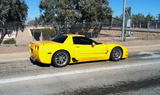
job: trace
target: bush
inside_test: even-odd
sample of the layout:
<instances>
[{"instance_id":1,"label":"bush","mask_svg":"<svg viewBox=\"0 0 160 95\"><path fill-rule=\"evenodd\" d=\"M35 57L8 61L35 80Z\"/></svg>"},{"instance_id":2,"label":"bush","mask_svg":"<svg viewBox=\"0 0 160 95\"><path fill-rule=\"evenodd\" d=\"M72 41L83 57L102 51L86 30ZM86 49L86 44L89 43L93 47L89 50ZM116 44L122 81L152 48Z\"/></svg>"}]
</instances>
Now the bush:
<instances>
[{"instance_id":1,"label":"bush","mask_svg":"<svg viewBox=\"0 0 160 95\"><path fill-rule=\"evenodd\" d=\"M12 39L5 40L3 43L4 44L16 44L16 40L12 38Z\"/></svg>"},{"instance_id":2,"label":"bush","mask_svg":"<svg viewBox=\"0 0 160 95\"><path fill-rule=\"evenodd\" d=\"M49 40L55 36L56 34L55 30L53 29L45 28L47 29L42 29L43 39L44 40Z\"/></svg>"}]
</instances>

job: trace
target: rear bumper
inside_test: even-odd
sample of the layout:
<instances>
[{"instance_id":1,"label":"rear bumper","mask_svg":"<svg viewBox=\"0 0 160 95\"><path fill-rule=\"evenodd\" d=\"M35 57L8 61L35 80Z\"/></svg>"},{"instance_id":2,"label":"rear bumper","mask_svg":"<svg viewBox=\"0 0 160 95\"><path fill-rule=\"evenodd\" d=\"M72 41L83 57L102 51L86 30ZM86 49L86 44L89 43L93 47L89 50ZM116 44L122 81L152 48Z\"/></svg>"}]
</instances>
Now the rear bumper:
<instances>
[{"instance_id":1,"label":"rear bumper","mask_svg":"<svg viewBox=\"0 0 160 95\"><path fill-rule=\"evenodd\" d=\"M52 55L48 55L47 52L48 50L43 48L43 47L38 44L34 44L33 43L29 44L29 45L30 59L34 61L35 61L45 64L51 64L51 61Z\"/></svg>"},{"instance_id":2,"label":"rear bumper","mask_svg":"<svg viewBox=\"0 0 160 95\"><path fill-rule=\"evenodd\" d=\"M50 64L52 63L44 60L41 60L38 58L31 56L30 58L32 61L39 62L43 64Z\"/></svg>"},{"instance_id":3,"label":"rear bumper","mask_svg":"<svg viewBox=\"0 0 160 95\"><path fill-rule=\"evenodd\" d=\"M40 62L38 59L32 56L29 58L33 61L37 61Z\"/></svg>"}]
</instances>

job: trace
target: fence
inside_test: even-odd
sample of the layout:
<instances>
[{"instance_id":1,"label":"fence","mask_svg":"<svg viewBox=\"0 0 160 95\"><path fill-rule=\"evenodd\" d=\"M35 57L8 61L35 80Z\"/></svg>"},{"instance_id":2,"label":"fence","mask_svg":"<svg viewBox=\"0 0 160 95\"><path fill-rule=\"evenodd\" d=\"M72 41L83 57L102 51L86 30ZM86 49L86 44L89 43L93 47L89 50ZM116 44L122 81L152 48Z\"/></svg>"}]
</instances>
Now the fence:
<instances>
[{"instance_id":1,"label":"fence","mask_svg":"<svg viewBox=\"0 0 160 95\"><path fill-rule=\"evenodd\" d=\"M160 21L158 20L155 20L151 21L145 21L136 23L131 21L131 28L143 28L156 29L160 29ZM113 27L122 27L122 20L121 19L117 19L113 18L111 25ZM105 24L102 26L106 27ZM127 25L127 22L126 23Z\"/></svg>"},{"instance_id":2,"label":"fence","mask_svg":"<svg viewBox=\"0 0 160 95\"><path fill-rule=\"evenodd\" d=\"M126 31L125 35L126 39L126 41L133 40L147 40L145 41L150 40L160 40L160 29L150 29L134 28L127 28ZM113 28L103 27L98 37L100 39L102 38L109 41L121 41L121 28Z\"/></svg>"},{"instance_id":3,"label":"fence","mask_svg":"<svg viewBox=\"0 0 160 95\"><path fill-rule=\"evenodd\" d=\"M145 22L137 23L131 23L131 26L128 28L126 28L125 37L126 37L126 41L131 40L159 40L160 38L160 21L156 20L154 21ZM107 37L109 41L110 40L113 40L111 41L117 40L121 40L121 33L122 21L119 19L113 19L113 20L110 26L108 27L103 27L102 30L102 31L99 36L99 37L103 36L101 37ZM104 26L106 25L102 25Z\"/></svg>"}]
</instances>

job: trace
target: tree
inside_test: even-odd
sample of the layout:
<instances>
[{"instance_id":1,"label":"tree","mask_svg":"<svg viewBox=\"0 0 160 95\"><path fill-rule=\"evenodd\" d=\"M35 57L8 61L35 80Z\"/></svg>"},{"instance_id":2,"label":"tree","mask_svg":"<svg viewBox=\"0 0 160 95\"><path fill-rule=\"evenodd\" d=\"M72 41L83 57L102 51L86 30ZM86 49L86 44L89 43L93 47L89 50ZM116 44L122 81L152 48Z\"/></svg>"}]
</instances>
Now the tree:
<instances>
[{"instance_id":1,"label":"tree","mask_svg":"<svg viewBox=\"0 0 160 95\"><path fill-rule=\"evenodd\" d=\"M132 9L133 8L130 7L126 8L125 12L126 10L126 18L130 18L131 17Z\"/></svg>"},{"instance_id":2,"label":"tree","mask_svg":"<svg viewBox=\"0 0 160 95\"><path fill-rule=\"evenodd\" d=\"M26 20L28 7L27 6L23 0L1 0L0 5L0 29L1 27L0 31L1 35L0 40L0 44L1 44L5 36L9 33L15 30L16 31L20 29L23 29L24 28L25 20Z\"/></svg>"},{"instance_id":3,"label":"tree","mask_svg":"<svg viewBox=\"0 0 160 95\"><path fill-rule=\"evenodd\" d=\"M57 27L57 31L64 32L65 32L74 25L76 24L80 24L89 26L92 24L97 25L95 26L101 28L101 22L105 19L106 19L110 16L112 12L110 7L107 5L109 4L108 0L41 0L40 7L42 14L43 19L45 23L50 24L55 24Z\"/></svg>"},{"instance_id":4,"label":"tree","mask_svg":"<svg viewBox=\"0 0 160 95\"><path fill-rule=\"evenodd\" d=\"M147 27L146 21L144 20L146 20L144 15L140 13L138 14L133 14L131 18L132 22L134 25L134 27L139 27L139 28L143 27Z\"/></svg>"},{"instance_id":5,"label":"tree","mask_svg":"<svg viewBox=\"0 0 160 95\"><path fill-rule=\"evenodd\" d=\"M132 22L138 24L138 23L142 23L145 22L145 16L143 14L139 13L140 14L136 14L132 15Z\"/></svg>"},{"instance_id":6,"label":"tree","mask_svg":"<svg viewBox=\"0 0 160 95\"><path fill-rule=\"evenodd\" d=\"M114 27L121 27L122 25L122 16L117 16L113 18L113 24L112 22L113 26Z\"/></svg>"},{"instance_id":7,"label":"tree","mask_svg":"<svg viewBox=\"0 0 160 95\"><path fill-rule=\"evenodd\" d=\"M147 23L154 20L154 16L153 16L150 14L149 14L144 18L147 20L145 20Z\"/></svg>"},{"instance_id":8,"label":"tree","mask_svg":"<svg viewBox=\"0 0 160 95\"><path fill-rule=\"evenodd\" d=\"M27 25L30 26L35 26L36 23L35 20L31 20L27 22Z\"/></svg>"},{"instance_id":9,"label":"tree","mask_svg":"<svg viewBox=\"0 0 160 95\"><path fill-rule=\"evenodd\" d=\"M158 19L160 22L160 14L158 14Z\"/></svg>"},{"instance_id":10,"label":"tree","mask_svg":"<svg viewBox=\"0 0 160 95\"><path fill-rule=\"evenodd\" d=\"M37 16L35 19L31 20L26 24L29 26L39 26L44 24L44 21L42 17L37 18Z\"/></svg>"}]
</instances>

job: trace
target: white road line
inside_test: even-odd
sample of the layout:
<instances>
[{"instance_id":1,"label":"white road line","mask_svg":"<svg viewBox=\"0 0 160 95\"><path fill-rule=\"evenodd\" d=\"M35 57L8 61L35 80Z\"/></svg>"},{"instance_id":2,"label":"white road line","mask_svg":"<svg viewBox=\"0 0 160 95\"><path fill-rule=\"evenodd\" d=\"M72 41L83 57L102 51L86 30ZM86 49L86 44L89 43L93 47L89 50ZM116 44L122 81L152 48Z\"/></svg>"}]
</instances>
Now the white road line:
<instances>
[{"instance_id":1,"label":"white road line","mask_svg":"<svg viewBox=\"0 0 160 95\"><path fill-rule=\"evenodd\" d=\"M25 77L21 77L6 79L0 79L0 84L3 84L17 82L31 80L40 79L53 77L62 76L76 74L86 73L95 72L107 70L123 69L128 68L141 66L154 65L159 64L160 66L160 62L156 62L158 63L141 63L126 65L121 65L109 67L102 67L89 69L77 70L65 72L60 72L52 74L45 74L30 76Z\"/></svg>"}]
</instances>

